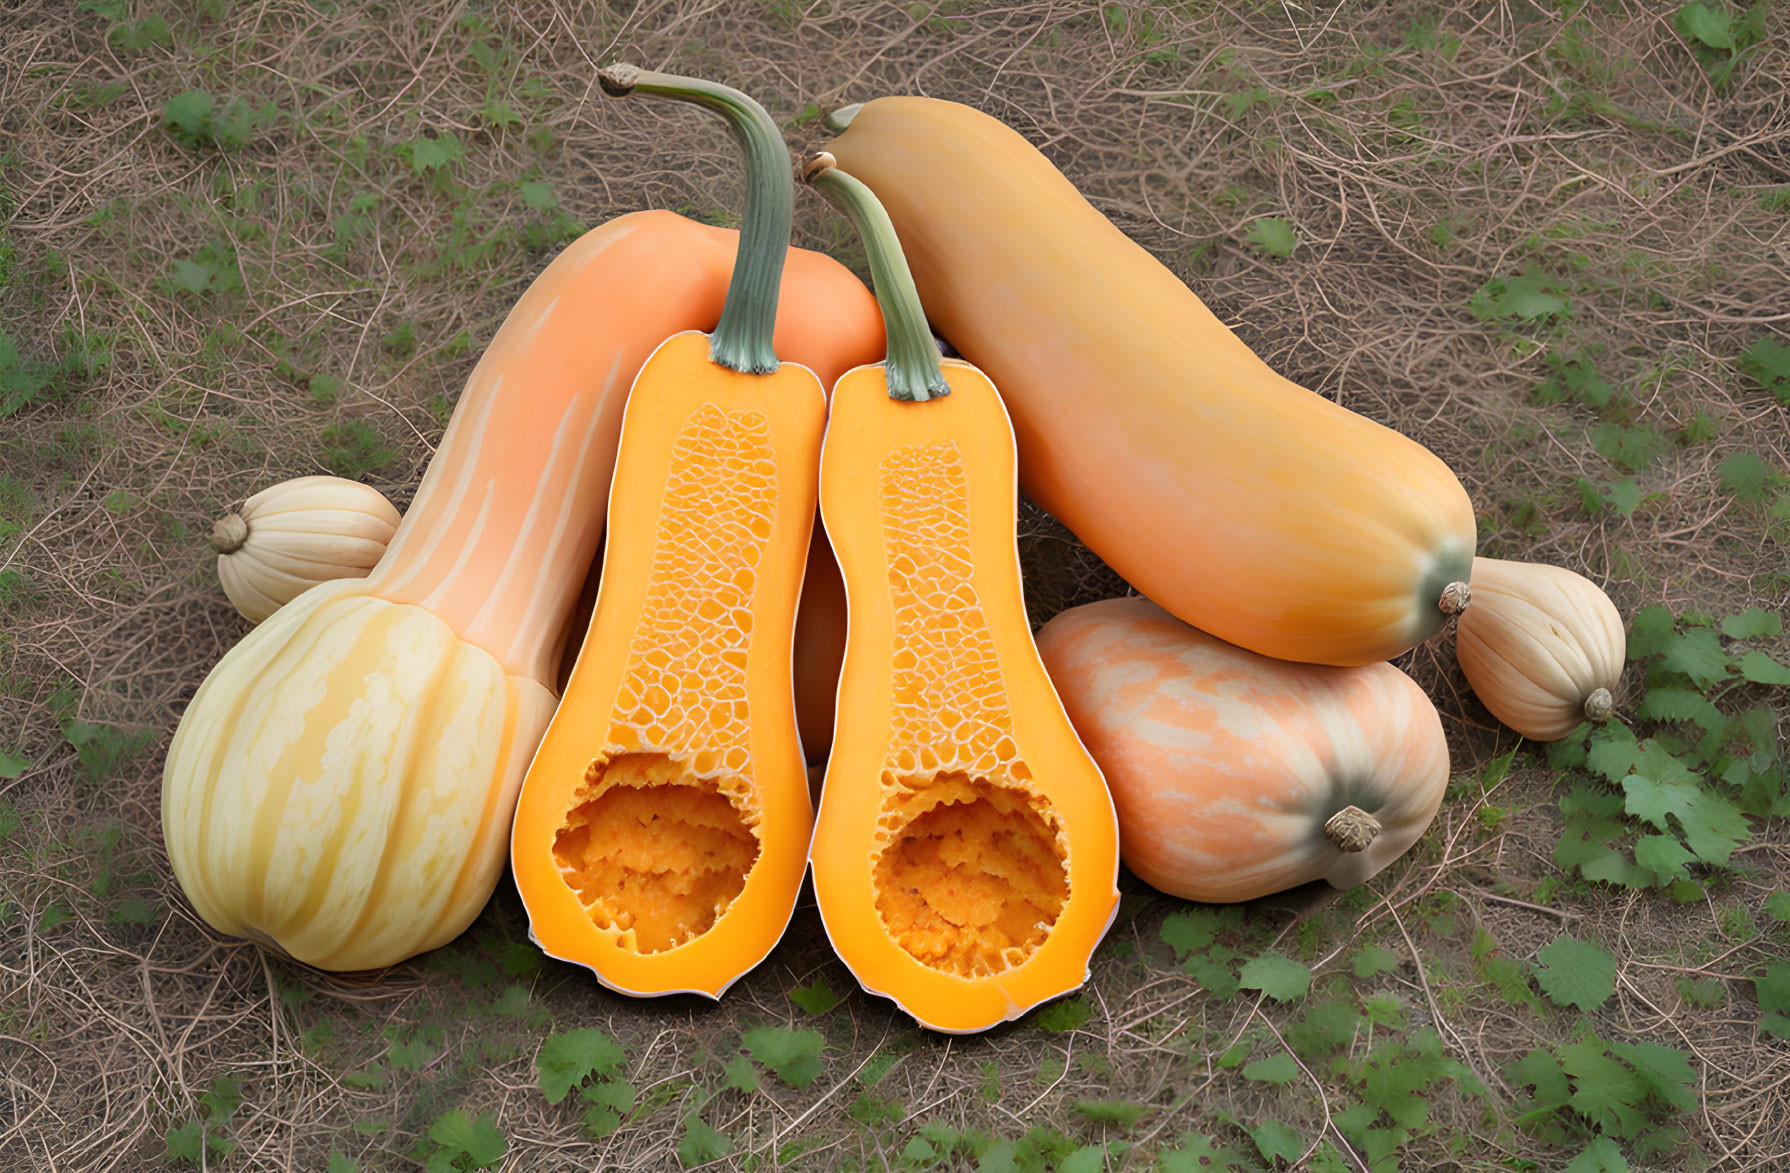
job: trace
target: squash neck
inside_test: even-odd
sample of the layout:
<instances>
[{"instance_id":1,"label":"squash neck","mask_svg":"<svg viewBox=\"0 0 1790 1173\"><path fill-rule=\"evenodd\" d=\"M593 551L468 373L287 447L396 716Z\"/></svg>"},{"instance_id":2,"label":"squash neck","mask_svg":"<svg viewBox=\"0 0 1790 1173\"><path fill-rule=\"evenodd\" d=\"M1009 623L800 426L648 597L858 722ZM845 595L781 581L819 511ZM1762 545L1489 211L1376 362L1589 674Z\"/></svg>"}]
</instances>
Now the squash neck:
<instances>
[{"instance_id":1,"label":"squash neck","mask_svg":"<svg viewBox=\"0 0 1790 1173\"><path fill-rule=\"evenodd\" d=\"M803 158L802 179L852 222L866 248L875 292L887 331L885 376L890 398L902 401L922 402L950 394L912 275L887 210L864 183L837 168L833 155L821 151Z\"/></svg>"},{"instance_id":2,"label":"squash neck","mask_svg":"<svg viewBox=\"0 0 1790 1173\"><path fill-rule=\"evenodd\" d=\"M598 71L603 91L617 97L638 92L691 103L721 114L746 159L746 196L737 256L722 313L710 340L710 360L729 369L750 374L769 374L779 368L773 340L782 271L790 244L794 186L782 133L761 105L739 90L705 80L645 70L619 63Z\"/></svg>"}]
</instances>

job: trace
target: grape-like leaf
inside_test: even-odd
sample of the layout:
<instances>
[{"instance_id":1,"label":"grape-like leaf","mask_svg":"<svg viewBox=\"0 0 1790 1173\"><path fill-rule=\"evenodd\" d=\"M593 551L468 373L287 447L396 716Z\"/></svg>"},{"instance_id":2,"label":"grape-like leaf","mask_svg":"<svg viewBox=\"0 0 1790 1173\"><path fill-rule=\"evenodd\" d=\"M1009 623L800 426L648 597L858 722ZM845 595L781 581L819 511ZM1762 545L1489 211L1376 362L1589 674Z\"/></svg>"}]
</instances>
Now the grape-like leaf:
<instances>
[{"instance_id":1,"label":"grape-like leaf","mask_svg":"<svg viewBox=\"0 0 1790 1173\"><path fill-rule=\"evenodd\" d=\"M682 1166L689 1167L719 1160L733 1152L733 1142L708 1125L697 1116L693 1114L686 1119L684 1134L677 1147L678 1156Z\"/></svg>"},{"instance_id":2,"label":"grape-like leaf","mask_svg":"<svg viewBox=\"0 0 1790 1173\"><path fill-rule=\"evenodd\" d=\"M836 993L822 975L810 985L793 989L789 998L810 1015L820 1015L838 1005L843 999L843 995Z\"/></svg>"},{"instance_id":3,"label":"grape-like leaf","mask_svg":"<svg viewBox=\"0 0 1790 1173\"><path fill-rule=\"evenodd\" d=\"M1617 1143L1607 1137L1600 1136L1593 1139L1588 1147L1565 1167L1564 1173L1631 1173L1631 1168Z\"/></svg>"},{"instance_id":4,"label":"grape-like leaf","mask_svg":"<svg viewBox=\"0 0 1790 1173\"><path fill-rule=\"evenodd\" d=\"M1753 650L1747 652L1738 660L1737 667L1742 678L1754 683L1778 686L1790 685L1790 669L1761 651Z\"/></svg>"},{"instance_id":5,"label":"grape-like leaf","mask_svg":"<svg viewBox=\"0 0 1790 1173\"><path fill-rule=\"evenodd\" d=\"M1661 662L1663 667L1686 676L1696 687L1707 690L1727 677L1731 659L1721 644L1717 633L1706 628L1694 628L1674 636L1667 646Z\"/></svg>"},{"instance_id":6,"label":"grape-like leaf","mask_svg":"<svg viewBox=\"0 0 1790 1173\"><path fill-rule=\"evenodd\" d=\"M805 1088L814 1082L825 1066L822 1057L826 1039L819 1031L765 1027L745 1032L741 1037L742 1044L755 1060L770 1070L781 1080L792 1087Z\"/></svg>"},{"instance_id":7,"label":"grape-like leaf","mask_svg":"<svg viewBox=\"0 0 1790 1173\"><path fill-rule=\"evenodd\" d=\"M1268 996L1282 1002L1290 1001L1303 997L1310 988L1312 977L1309 967L1278 954L1270 953L1253 959L1243 966L1238 983L1243 988L1258 989Z\"/></svg>"},{"instance_id":8,"label":"grape-like leaf","mask_svg":"<svg viewBox=\"0 0 1790 1173\"><path fill-rule=\"evenodd\" d=\"M496 1164L507 1153L507 1142L490 1113L482 1113L474 1119L461 1110L453 1110L439 1117L430 1127L428 1137L440 1147L429 1159L427 1166L431 1173L459 1169L482 1169ZM461 1157L467 1158L469 1165L458 1164Z\"/></svg>"},{"instance_id":9,"label":"grape-like leaf","mask_svg":"<svg viewBox=\"0 0 1790 1173\"><path fill-rule=\"evenodd\" d=\"M1743 639L1780 636L1782 632L1782 620L1778 614L1758 607L1752 607L1725 619L1721 623L1721 633L1733 639Z\"/></svg>"},{"instance_id":10,"label":"grape-like leaf","mask_svg":"<svg viewBox=\"0 0 1790 1173\"><path fill-rule=\"evenodd\" d=\"M580 1028L550 1037L541 1047L536 1059L538 1085L549 1102L557 1104L575 1087L591 1076L608 1077L616 1074L625 1058L623 1050L610 1036L595 1028Z\"/></svg>"},{"instance_id":11,"label":"grape-like leaf","mask_svg":"<svg viewBox=\"0 0 1790 1173\"><path fill-rule=\"evenodd\" d=\"M1298 1065L1291 1054L1283 1051L1272 1056L1249 1063L1242 1070L1242 1074L1246 1079L1274 1084L1287 1084L1300 1077Z\"/></svg>"},{"instance_id":12,"label":"grape-like leaf","mask_svg":"<svg viewBox=\"0 0 1790 1173\"><path fill-rule=\"evenodd\" d=\"M1291 225L1281 218L1262 217L1256 219L1247 238L1248 242L1267 254L1278 257L1289 256L1297 244L1297 239Z\"/></svg>"},{"instance_id":13,"label":"grape-like leaf","mask_svg":"<svg viewBox=\"0 0 1790 1173\"><path fill-rule=\"evenodd\" d=\"M1768 967L1763 975L1755 979L1755 989L1762 1014L1760 1026L1762 1030L1779 1038L1790 1039L1790 963L1778 963Z\"/></svg>"},{"instance_id":14,"label":"grape-like leaf","mask_svg":"<svg viewBox=\"0 0 1790 1173\"><path fill-rule=\"evenodd\" d=\"M1598 945L1563 935L1538 952L1535 977L1538 984L1557 1005L1571 1005L1586 1011L1596 1008L1614 993L1615 962L1611 955Z\"/></svg>"},{"instance_id":15,"label":"grape-like leaf","mask_svg":"<svg viewBox=\"0 0 1790 1173\"><path fill-rule=\"evenodd\" d=\"M1680 7L1674 18L1674 25L1683 36L1714 50L1732 50L1734 46L1732 17L1724 12L1717 12L1699 0L1691 0Z\"/></svg>"}]
</instances>

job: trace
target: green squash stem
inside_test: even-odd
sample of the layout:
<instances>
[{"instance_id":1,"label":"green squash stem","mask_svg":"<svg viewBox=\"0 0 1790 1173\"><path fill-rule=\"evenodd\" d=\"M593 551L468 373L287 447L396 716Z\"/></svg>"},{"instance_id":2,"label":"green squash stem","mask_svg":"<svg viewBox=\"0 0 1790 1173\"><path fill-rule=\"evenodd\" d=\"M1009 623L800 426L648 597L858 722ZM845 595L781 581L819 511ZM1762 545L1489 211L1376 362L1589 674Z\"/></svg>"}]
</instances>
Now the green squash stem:
<instances>
[{"instance_id":1,"label":"green squash stem","mask_svg":"<svg viewBox=\"0 0 1790 1173\"><path fill-rule=\"evenodd\" d=\"M612 97L641 93L692 103L722 114L746 158L746 199L737 257L721 318L711 336L710 360L730 369L752 374L774 373L780 365L772 345L781 277L790 242L794 190L786 146L775 123L761 105L739 90L705 80L643 70L628 64L615 64L598 71L600 85Z\"/></svg>"},{"instance_id":2,"label":"green squash stem","mask_svg":"<svg viewBox=\"0 0 1790 1173\"><path fill-rule=\"evenodd\" d=\"M890 397L902 401L922 402L951 393L939 363L939 354L922 309L914 280L892 223L884 207L866 185L838 168L833 156L823 151L803 158L802 179L852 222L865 246L870 265L874 289L884 319L887 336L885 375Z\"/></svg>"}]
</instances>

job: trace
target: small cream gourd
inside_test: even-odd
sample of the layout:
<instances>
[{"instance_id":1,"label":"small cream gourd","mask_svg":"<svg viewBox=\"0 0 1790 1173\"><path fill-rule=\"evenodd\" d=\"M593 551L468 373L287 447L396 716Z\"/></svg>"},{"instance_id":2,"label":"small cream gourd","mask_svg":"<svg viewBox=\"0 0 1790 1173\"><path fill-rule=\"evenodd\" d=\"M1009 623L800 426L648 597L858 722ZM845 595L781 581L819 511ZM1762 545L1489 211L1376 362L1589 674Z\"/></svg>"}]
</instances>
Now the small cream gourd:
<instances>
[{"instance_id":1,"label":"small cream gourd","mask_svg":"<svg viewBox=\"0 0 1790 1173\"><path fill-rule=\"evenodd\" d=\"M1605 593L1587 578L1559 566L1475 557L1472 573L1473 606L1461 614L1457 629L1457 658L1471 688L1494 716L1521 735L1539 741L1558 740L1586 721L1608 720L1614 710L1614 692L1625 662L1625 633L1620 613Z\"/></svg>"},{"instance_id":2,"label":"small cream gourd","mask_svg":"<svg viewBox=\"0 0 1790 1173\"><path fill-rule=\"evenodd\" d=\"M383 555L401 520L399 512L378 490L361 483L332 476L315 475L291 479L264 489L248 498L237 512L229 513L214 524L209 541L218 552L217 573L227 596L240 613L257 624L311 586L337 578L364 578Z\"/></svg>"}]
</instances>

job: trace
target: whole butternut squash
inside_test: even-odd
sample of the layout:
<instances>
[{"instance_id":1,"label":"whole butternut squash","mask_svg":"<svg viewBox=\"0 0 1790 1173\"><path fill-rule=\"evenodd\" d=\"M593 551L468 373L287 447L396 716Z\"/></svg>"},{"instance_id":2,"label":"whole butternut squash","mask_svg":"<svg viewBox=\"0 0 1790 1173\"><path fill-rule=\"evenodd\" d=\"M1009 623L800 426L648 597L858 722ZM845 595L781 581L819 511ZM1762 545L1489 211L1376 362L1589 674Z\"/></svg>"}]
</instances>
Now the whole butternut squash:
<instances>
[{"instance_id":1,"label":"whole butternut squash","mask_svg":"<svg viewBox=\"0 0 1790 1173\"><path fill-rule=\"evenodd\" d=\"M734 269L738 234L655 210L618 217L575 241L529 286L478 363L387 553L365 579L329 582L301 594L229 651L202 684L177 728L164 771L163 827L175 875L201 917L225 934L248 937L322 969L347 970L386 966L452 939L479 913L503 867L518 787L556 704L552 688L565 625L600 538L627 389L652 351L676 331L714 328ZM881 352L880 321L869 292L847 269L819 254L792 250L782 275L775 344L826 379Z\"/></svg>"},{"instance_id":2,"label":"whole butternut squash","mask_svg":"<svg viewBox=\"0 0 1790 1173\"><path fill-rule=\"evenodd\" d=\"M1336 888L1355 887L1409 850L1434 818L1450 775L1446 741L1437 710L1414 681L1389 664L1341 667L1296 664L1256 655L1187 626L1144 598L1124 598L1083 605L1055 615L1038 634L1038 648L1076 728L1105 775L1117 807L1124 861L1139 877L1165 893L1215 904L1248 900L1322 878Z\"/></svg>"},{"instance_id":3,"label":"whole butternut squash","mask_svg":"<svg viewBox=\"0 0 1790 1173\"><path fill-rule=\"evenodd\" d=\"M621 66L598 75L610 94L648 93L703 105L724 115L747 156L747 207L733 285L714 335L686 331L666 340L639 371L628 399L612 490L607 545L592 620L565 694L524 782L512 834L512 862L535 940L552 956L586 965L611 989L647 996L689 991L716 997L770 952L788 922L805 872L812 811L792 692L791 646L812 528L826 397L813 370L778 358L771 339L780 271L788 250L793 182L781 136L762 106L728 86Z\"/></svg>"},{"instance_id":4,"label":"whole butternut squash","mask_svg":"<svg viewBox=\"0 0 1790 1173\"><path fill-rule=\"evenodd\" d=\"M1587 720L1604 721L1614 714L1614 693L1625 662L1626 637L1620 613L1606 594L1591 581L1563 567L1476 557L1474 568L1475 604L1470 617L1463 615L1456 633L1457 658L1471 688L1496 718L1527 738L1543 741L1560 739Z\"/></svg>"},{"instance_id":5,"label":"whole butternut squash","mask_svg":"<svg viewBox=\"0 0 1790 1173\"><path fill-rule=\"evenodd\" d=\"M1095 210L1048 160L1010 127L965 105L925 98L891 97L839 110L830 121L846 128L830 147L841 167L865 181L883 201L905 246L923 304L940 333L1002 388L1019 442L1021 487L1139 590L1182 619L1227 641L1282 659L1346 666L1390 659L1429 636L1465 603L1476 534L1472 507L1456 476L1426 448L1277 375L1212 314L1178 278Z\"/></svg>"},{"instance_id":6,"label":"whole butternut squash","mask_svg":"<svg viewBox=\"0 0 1790 1173\"><path fill-rule=\"evenodd\" d=\"M984 1030L1083 984L1093 950L1116 912L1117 837L1112 806L1099 772L1075 736L1033 646L1018 575L1013 433L993 384L967 362L939 360L888 220L866 187L832 170L824 154L811 161L805 177L850 216L864 240L889 333L887 362L850 371L835 385L820 475L821 511L842 569L848 607L848 631L835 730L811 852L816 900L833 946L866 990L889 997L921 1024L949 1033Z\"/></svg>"}]
</instances>

